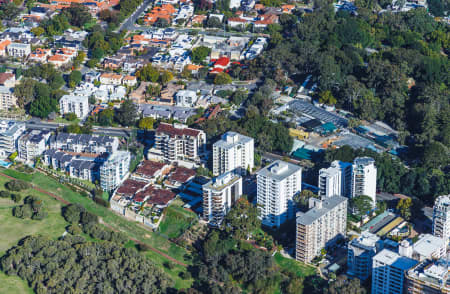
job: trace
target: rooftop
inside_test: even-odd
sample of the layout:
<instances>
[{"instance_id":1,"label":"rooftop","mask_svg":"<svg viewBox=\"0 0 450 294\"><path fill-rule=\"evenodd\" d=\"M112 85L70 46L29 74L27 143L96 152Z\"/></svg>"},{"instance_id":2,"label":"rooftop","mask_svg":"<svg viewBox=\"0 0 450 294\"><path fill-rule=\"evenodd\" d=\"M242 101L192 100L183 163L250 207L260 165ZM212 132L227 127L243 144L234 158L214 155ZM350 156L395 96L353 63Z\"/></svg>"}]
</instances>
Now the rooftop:
<instances>
[{"instance_id":1,"label":"rooftop","mask_svg":"<svg viewBox=\"0 0 450 294\"><path fill-rule=\"evenodd\" d=\"M297 165L279 160L276 161L263 169L262 169L257 172L257 175L260 176L268 177L275 180L280 181L281 181L295 173L299 171L300 170L301 172L301 167Z\"/></svg>"},{"instance_id":2,"label":"rooftop","mask_svg":"<svg viewBox=\"0 0 450 294\"><path fill-rule=\"evenodd\" d=\"M159 170L163 169L166 165L165 163L157 162L156 161L144 160L141 165L137 168L136 173L141 175L149 177L153 177Z\"/></svg>"},{"instance_id":3,"label":"rooftop","mask_svg":"<svg viewBox=\"0 0 450 294\"><path fill-rule=\"evenodd\" d=\"M320 204L310 209L305 213L301 212L297 212L296 223L304 225L309 225L320 218L327 213L332 209L344 202L347 202L347 198L341 196L335 195L336 196L329 197L323 200L316 199L316 203Z\"/></svg>"},{"instance_id":4,"label":"rooftop","mask_svg":"<svg viewBox=\"0 0 450 294\"><path fill-rule=\"evenodd\" d=\"M429 258L431 258L434 253L445 246L445 241L441 238L434 236L430 234L426 234L419 237L420 238L413 246L414 251L420 255Z\"/></svg>"},{"instance_id":5,"label":"rooftop","mask_svg":"<svg viewBox=\"0 0 450 294\"><path fill-rule=\"evenodd\" d=\"M179 166L179 167L176 168L174 172L173 172L168 176L168 180L171 181L179 182L180 183L184 183L188 181L196 175L196 171L191 169Z\"/></svg>"},{"instance_id":6,"label":"rooftop","mask_svg":"<svg viewBox=\"0 0 450 294\"><path fill-rule=\"evenodd\" d=\"M407 257L401 256L397 253L386 249L384 249L372 258L374 259L372 260L377 261L383 263L383 264L391 266L397 268L401 270L407 270L411 268L417 264L418 263L417 261Z\"/></svg>"},{"instance_id":7,"label":"rooftop","mask_svg":"<svg viewBox=\"0 0 450 294\"><path fill-rule=\"evenodd\" d=\"M238 181L241 177L237 175L232 172L227 172L215 178L203 185L203 189L210 189L218 191L220 191Z\"/></svg>"},{"instance_id":8,"label":"rooftop","mask_svg":"<svg viewBox=\"0 0 450 294\"><path fill-rule=\"evenodd\" d=\"M200 133L200 131L196 129L188 128L187 126L183 125L175 124L173 125L165 123L160 123L156 130L156 133L163 133L172 136L192 136L197 137Z\"/></svg>"},{"instance_id":9,"label":"rooftop","mask_svg":"<svg viewBox=\"0 0 450 294\"><path fill-rule=\"evenodd\" d=\"M248 143L254 141L254 139L250 137L245 136L235 132L229 131L222 136L221 140L217 141L214 145L215 146L226 149L230 149L234 147L235 146Z\"/></svg>"},{"instance_id":10,"label":"rooftop","mask_svg":"<svg viewBox=\"0 0 450 294\"><path fill-rule=\"evenodd\" d=\"M116 194L120 194L133 195L138 191L143 188L147 185L147 183L130 179L128 179L124 181L121 186L117 189Z\"/></svg>"}]
</instances>

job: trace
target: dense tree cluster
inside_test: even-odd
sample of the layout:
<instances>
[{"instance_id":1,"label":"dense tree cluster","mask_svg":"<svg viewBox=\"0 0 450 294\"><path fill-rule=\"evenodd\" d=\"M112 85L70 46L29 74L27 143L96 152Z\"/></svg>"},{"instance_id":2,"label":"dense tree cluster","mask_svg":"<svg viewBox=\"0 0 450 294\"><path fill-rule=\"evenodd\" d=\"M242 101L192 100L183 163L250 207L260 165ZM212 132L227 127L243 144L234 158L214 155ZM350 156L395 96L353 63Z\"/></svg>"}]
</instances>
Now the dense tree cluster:
<instances>
[{"instance_id":1,"label":"dense tree cluster","mask_svg":"<svg viewBox=\"0 0 450 294\"><path fill-rule=\"evenodd\" d=\"M435 142L443 143L446 148L450 148L449 91L449 62L446 56L449 52L449 27L442 23L438 23L423 9L417 9L406 12L394 13L374 13L372 9L377 1L357 1L358 11L357 17L345 12L336 13L328 1L316 0L314 4L314 12L288 16L280 15L280 24L269 26L271 37L268 50L255 60L247 61L245 65L232 67L231 76L243 79L252 79L259 76L272 79L282 85L302 83L307 75L312 75L320 93L325 94L326 102L350 111L361 119L385 121L406 135L406 142L417 149L415 155L420 155Z\"/></svg>"},{"instance_id":2,"label":"dense tree cluster","mask_svg":"<svg viewBox=\"0 0 450 294\"><path fill-rule=\"evenodd\" d=\"M139 252L132 248L124 248L117 244L109 242L86 242L82 237L69 235L61 240L54 240L44 237L27 237L21 241L19 245L9 250L1 259L1 270L12 277L16 275L25 280L38 294L45 293L72 293L76 292L87 293L165 293L171 282L164 272L153 264L150 260L143 257Z\"/></svg>"},{"instance_id":3,"label":"dense tree cluster","mask_svg":"<svg viewBox=\"0 0 450 294\"><path fill-rule=\"evenodd\" d=\"M104 30L100 25L96 25L92 27L90 34L83 42L83 46L89 49L89 56L95 64L106 55L112 54L118 51L123 45L123 36L110 30ZM129 2L127 1L120 1L123 2Z\"/></svg>"},{"instance_id":4,"label":"dense tree cluster","mask_svg":"<svg viewBox=\"0 0 450 294\"><path fill-rule=\"evenodd\" d=\"M43 201L37 197L33 196L27 196L24 200L24 204L19 206L14 207L13 211L13 215L19 218L27 219L30 218L34 220L41 220L47 217L48 213L47 212L43 206Z\"/></svg>"},{"instance_id":5,"label":"dense tree cluster","mask_svg":"<svg viewBox=\"0 0 450 294\"><path fill-rule=\"evenodd\" d=\"M31 187L30 184L24 181L20 180L12 180L8 182L5 185L6 188L11 191L21 191L27 189Z\"/></svg>"}]
</instances>

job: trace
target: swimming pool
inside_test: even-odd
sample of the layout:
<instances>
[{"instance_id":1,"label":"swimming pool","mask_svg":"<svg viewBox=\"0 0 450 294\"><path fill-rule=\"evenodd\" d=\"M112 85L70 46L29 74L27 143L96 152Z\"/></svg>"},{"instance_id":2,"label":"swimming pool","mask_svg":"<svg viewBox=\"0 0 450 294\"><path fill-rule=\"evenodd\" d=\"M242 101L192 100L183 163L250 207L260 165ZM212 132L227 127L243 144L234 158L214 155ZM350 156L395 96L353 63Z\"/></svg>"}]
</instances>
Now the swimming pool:
<instances>
[{"instance_id":1,"label":"swimming pool","mask_svg":"<svg viewBox=\"0 0 450 294\"><path fill-rule=\"evenodd\" d=\"M4 160L0 160L0 166L3 167L7 168L13 163L5 161Z\"/></svg>"}]
</instances>

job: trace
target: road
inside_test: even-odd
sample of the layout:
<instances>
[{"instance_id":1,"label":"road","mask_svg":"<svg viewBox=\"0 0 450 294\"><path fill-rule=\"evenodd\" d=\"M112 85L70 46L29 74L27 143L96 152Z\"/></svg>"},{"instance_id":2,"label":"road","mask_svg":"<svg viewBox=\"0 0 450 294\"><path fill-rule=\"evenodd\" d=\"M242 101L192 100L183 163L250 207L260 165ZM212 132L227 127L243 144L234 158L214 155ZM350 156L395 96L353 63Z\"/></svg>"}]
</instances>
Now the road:
<instances>
[{"instance_id":1,"label":"road","mask_svg":"<svg viewBox=\"0 0 450 294\"><path fill-rule=\"evenodd\" d=\"M133 14L126 19L119 28L118 31L122 33L123 30L134 31L136 28L135 24L140 15L143 13L152 2L152 0L144 0L144 1Z\"/></svg>"},{"instance_id":2,"label":"road","mask_svg":"<svg viewBox=\"0 0 450 294\"><path fill-rule=\"evenodd\" d=\"M98 127L94 126L93 129L93 134L121 137L129 138L131 134L131 130L126 128ZM31 120L26 122L26 125L27 129L40 130L55 130L62 126L64 126L67 124L54 123L50 122L34 121Z\"/></svg>"}]
</instances>

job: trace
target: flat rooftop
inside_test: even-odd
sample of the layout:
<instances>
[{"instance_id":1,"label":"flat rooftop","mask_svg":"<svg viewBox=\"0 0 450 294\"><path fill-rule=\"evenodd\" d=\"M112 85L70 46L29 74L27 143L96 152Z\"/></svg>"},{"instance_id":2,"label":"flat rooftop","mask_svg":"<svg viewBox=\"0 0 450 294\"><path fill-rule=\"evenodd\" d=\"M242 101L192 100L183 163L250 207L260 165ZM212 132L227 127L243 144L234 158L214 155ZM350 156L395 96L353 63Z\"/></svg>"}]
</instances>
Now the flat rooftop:
<instances>
[{"instance_id":1,"label":"flat rooftop","mask_svg":"<svg viewBox=\"0 0 450 294\"><path fill-rule=\"evenodd\" d=\"M288 162L280 161L282 160L277 160L264 168L258 171L257 174L258 176L262 176L270 178L279 181L281 181L302 169L300 166Z\"/></svg>"},{"instance_id":2,"label":"flat rooftop","mask_svg":"<svg viewBox=\"0 0 450 294\"><path fill-rule=\"evenodd\" d=\"M419 262L417 261L407 257L401 256L397 253L386 249L384 249L372 258L374 259L372 260L397 268L401 270L407 270L411 268Z\"/></svg>"},{"instance_id":3,"label":"flat rooftop","mask_svg":"<svg viewBox=\"0 0 450 294\"><path fill-rule=\"evenodd\" d=\"M314 207L309 210L305 213L301 212L297 212L297 216L296 221L297 224L308 225L312 224L315 221L320 218L327 213L332 209L342 203L347 201L347 198L340 196L336 195L336 196L329 197L321 200L322 208Z\"/></svg>"}]
</instances>

